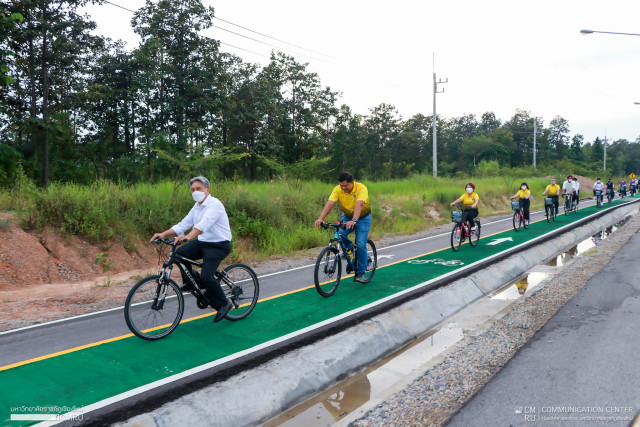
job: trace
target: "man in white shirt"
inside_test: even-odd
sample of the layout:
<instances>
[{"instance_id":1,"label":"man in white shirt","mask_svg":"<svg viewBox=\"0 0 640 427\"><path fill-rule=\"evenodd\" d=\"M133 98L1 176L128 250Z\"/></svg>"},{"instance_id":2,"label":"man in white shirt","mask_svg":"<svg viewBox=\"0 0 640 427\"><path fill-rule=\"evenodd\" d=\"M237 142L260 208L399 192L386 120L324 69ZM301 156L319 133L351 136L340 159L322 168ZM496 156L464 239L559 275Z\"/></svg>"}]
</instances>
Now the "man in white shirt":
<instances>
[{"instance_id":1,"label":"man in white shirt","mask_svg":"<svg viewBox=\"0 0 640 427\"><path fill-rule=\"evenodd\" d=\"M569 175L562 185L563 193L562 192L563 195L570 194L574 194L574 183L571 175Z\"/></svg>"},{"instance_id":2,"label":"man in white shirt","mask_svg":"<svg viewBox=\"0 0 640 427\"><path fill-rule=\"evenodd\" d=\"M225 295L219 283L214 274L223 259L230 253L231 247L230 241L232 237L228 218L224 207L220 201L209 194L210 184L204 176L198 176L189 181L193 199L196 203L184 219L166 231L154 234L150 241L154 241L157 237L164 238L174 236L176 244L185 240L190 240L188 243L178 249L177 254L192 260L202 259L201 282L206 291L206 296L211 306L218 311L213 322L218 322L225 317L232 305ZM183 285L182 290L188 291L187 285ZM182 283L188 283L185 277ZM187 235L182 234L191 229ZM191 265L187 266L191 272Z\"/></svg>"}]
</instances>

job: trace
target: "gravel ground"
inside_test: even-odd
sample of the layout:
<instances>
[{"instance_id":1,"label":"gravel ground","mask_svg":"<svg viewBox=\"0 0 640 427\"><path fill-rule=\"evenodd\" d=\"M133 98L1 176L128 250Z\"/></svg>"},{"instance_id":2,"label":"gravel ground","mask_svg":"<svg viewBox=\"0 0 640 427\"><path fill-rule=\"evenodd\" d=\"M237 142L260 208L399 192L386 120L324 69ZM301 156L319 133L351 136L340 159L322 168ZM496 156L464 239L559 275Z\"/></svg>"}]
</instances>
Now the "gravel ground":
<instances>
[{"instance_id":1,"label":"gravel ground","mask_svg":"<svg viewBox=\"0 0 640 427\"><path fill-rule=\"evenodd\" d=\"M482 332L466 337L450 349L441 362L431 368L403 390L373 408L362 417L349 424L351 426L434 426L443 425L493 377L540 328L602 268L640 227L640 215L635 215L622 227L599 243L596 248L577 257L539 284L528 298L521 299L502 313L502 317L494 320L492 326Z\"/></svg>"}]
</instances>

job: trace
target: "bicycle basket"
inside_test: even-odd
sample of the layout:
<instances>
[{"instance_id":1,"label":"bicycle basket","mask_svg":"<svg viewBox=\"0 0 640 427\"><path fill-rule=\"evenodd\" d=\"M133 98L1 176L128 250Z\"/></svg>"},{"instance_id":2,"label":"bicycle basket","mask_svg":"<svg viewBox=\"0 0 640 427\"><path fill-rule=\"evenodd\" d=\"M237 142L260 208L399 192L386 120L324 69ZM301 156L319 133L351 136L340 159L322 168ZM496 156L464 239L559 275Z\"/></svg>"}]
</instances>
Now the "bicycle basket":
<instances>
[{"instance_id":1,"label":"bicycle basket","mask_svg":"<svg viewBox=\"0 0 640 427\"><path fill-rule=\"evenodd\" d=\"M520 207L520 202L516 201L513 201L511 202L512 210L518 210Z\"/></svg>"},{"instance_id":2,"label":"bicycle basket","mask_svg":"<svg viewBox=\"0 0 640 427\"><path fill-rule=\"evenodd\" d=\"M595 195L598 196L602 195L602 191L600 190L595 190Z\"/></svg>"},{"instance_id":3,"label":"bicycle basket","mask_svg":"<svg viewBox=\"0 0 640 427\"><path fill-rule=\"evenodd\" d=\"M452 211L451 215L452 221L458 223L462 221L462 213L459 211Z\"/></svg>"},{"instance_id":4,"label":"bicycle basket","mask_svg":"<svg viewBox=\"0 0 640 427\"><path fill-rule=\"evenodd\" d=\"M553 203L553 199L551 198L546 198L544 199L545 205L552 205Z\"/></svg>"}]
</instances>

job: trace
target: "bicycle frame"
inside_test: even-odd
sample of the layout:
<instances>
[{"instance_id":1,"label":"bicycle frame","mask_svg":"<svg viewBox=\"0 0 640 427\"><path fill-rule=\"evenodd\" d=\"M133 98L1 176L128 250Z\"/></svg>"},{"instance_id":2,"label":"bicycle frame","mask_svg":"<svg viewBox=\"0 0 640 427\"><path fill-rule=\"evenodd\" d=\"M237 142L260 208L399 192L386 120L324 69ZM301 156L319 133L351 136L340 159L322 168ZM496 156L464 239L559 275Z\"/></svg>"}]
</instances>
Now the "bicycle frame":
<instances>
[{"instance_id":1,"label":"bicycle frame","mask_svg":"<svg viewBox=\"0 0 640 427\"><path fill-rule=\"evenodd\" d=\"M174 265L177 265L181 273L190 283L198 297L205 299L206 298L199 283L193 276L185 264L202 268L202 263L184 257L176 253L178 246L165 238L161 241L171 247L171 251L166 262L163 263L162 267L158 272L160 279L159 284L164 279L170 279L173 271ZM162 297L162 302L164 299L164 294ZM164 291L166 294L166 286ZM154 307L156 305L154 301Z\"/></svg>"},{"instance_id":2,"label":"bicycle frame","mask_svg":"<svg viewBox=\"0 0 640 427\"><path fill-rule=\"evenodd\" d=\"M341 249L343 254L345 254L345 258L347 262L348 267L349 267L355 271L356 250L357 250L356 244L352 242L353 248L352 255L353 261L348 255L347 248L345 243L341 237L339 233L339 229L334 227L334 236L330 240L330 244L338 243Z\"/></svg>"}]
</instances>

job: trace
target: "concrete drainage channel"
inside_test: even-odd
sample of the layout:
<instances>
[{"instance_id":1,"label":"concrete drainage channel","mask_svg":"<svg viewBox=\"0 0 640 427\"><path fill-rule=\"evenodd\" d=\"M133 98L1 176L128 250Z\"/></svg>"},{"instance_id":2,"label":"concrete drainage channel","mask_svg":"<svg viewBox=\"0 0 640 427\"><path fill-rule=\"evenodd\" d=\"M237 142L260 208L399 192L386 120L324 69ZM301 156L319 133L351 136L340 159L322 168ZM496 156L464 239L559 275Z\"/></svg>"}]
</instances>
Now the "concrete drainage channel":
<instances>
[{"instance_id":1,"label":"concrete drainage channel","mask_svg":"<svg viewBox=\"0 0 640 427\"><path fill-rule=\"evenodd\" d=\"M638 209L637 204L632 203L603 212L600 216L574 228L570 227L560 234L502 259L465 277L426 293L336 334L292 351L226 380L180 397L147 414L140 415L117 425L140 426L187 424L194 425L253 425L266 422L290 408L344 380L350 375L419 339L430 339L426 333L463 308L488 296L494 296L508 283L512 282L537 265L554 259L580 242L600 232ZM278 425L286 419L273 419L270 425ZM456 331L452 331L448 340L455 340Z\"/></svg>"}]
</instances>

